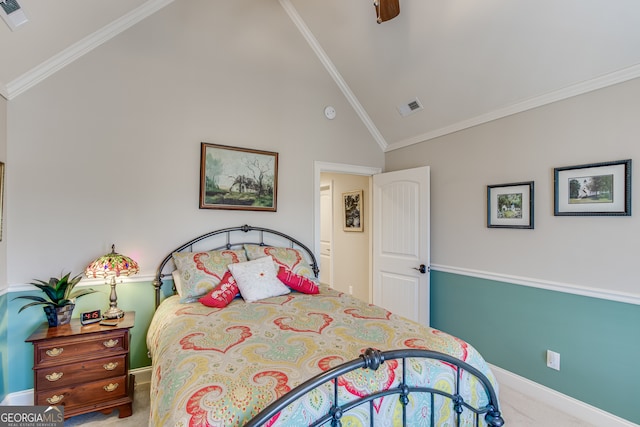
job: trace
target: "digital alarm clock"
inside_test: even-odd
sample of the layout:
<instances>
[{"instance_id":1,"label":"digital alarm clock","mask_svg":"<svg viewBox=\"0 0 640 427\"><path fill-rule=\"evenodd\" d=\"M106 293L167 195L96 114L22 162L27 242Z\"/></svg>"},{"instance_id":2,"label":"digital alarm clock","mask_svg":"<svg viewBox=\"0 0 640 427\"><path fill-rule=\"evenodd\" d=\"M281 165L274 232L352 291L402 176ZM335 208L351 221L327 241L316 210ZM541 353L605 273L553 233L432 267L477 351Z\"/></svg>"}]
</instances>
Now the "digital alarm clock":
<instances>
[{"instance_id":1,"label":"digital alarm clock","mask_svg":"<svg viewBox=\"0 0 640 427\"><path fill-rule=\"evenodd\" d=\"M80 315L80 320L82 325L85 325L94 323L102 321L101 310L97 310L82 312Z\"/></svg>"}]
</instances>

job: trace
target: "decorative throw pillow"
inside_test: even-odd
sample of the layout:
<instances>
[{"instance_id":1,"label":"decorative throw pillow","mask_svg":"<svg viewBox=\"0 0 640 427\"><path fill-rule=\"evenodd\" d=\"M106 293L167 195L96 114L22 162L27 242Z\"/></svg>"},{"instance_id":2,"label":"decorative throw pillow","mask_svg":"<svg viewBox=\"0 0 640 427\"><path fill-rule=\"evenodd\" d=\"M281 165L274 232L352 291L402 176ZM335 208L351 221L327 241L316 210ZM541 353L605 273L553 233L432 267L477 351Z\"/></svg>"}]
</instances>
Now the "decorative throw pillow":
<instances>
[{"instance_id":1,"label":"decorative throw pillow","mask_svg":"<svg viewBox=\"0 0 640 427\"><path fill-rule=\"evenodd\" d=\"M290 270L294 273L308 278L313 281L318 281L310 265L306 260L302 251L294 248L263 246L252 244L244 244L248 260L253 260L270 255L279 266L283 266Z\"/></svg>"},{"instance_id":2,"label":"decorative throw pillow","mask_svg":"<svg viewBox=\"0 0 640 427\"><path fill-rule=\"evenodd\" d=\"M230 271L227 271L218 285L209 293L199 299L202 304L210 307L223 308L227 306L236 296L238 294L239 290L235 280Z\"/></svg>"},{"instance_id":3,"label":"decorative throw pillow","mask_svg":"<svg viewBox=\"0 0 640 427\"><path fill-rule=\"evenodd\" d=\"M290 289L281 282L277 277L274 261L271 257L264 257L256 260L234 264L230 264L228 267L235 279L241 295L247 302L252 302L271 297L290 293Z\"/></svg>"},{"instance_id":4,"label":"decorative throw pillow","mask_svg":"<svg viewBox=\"0 0 640 427\"><path fill-rule=\"evenodd\" d=\"M298 275L294 273L290 270L286 268L281 266L279 269L277 277L286 285L292 289L306 294L319 294L319 289L318 285L314 282L303 276Z\"/></svg>"},{"instance_id":5,"label":"decorative throw pillow","mask_svg":"<svg viewBox=\"0 0 640 427\"><path fill-rule=\"evenodd\" d=\"M178 270L173 270L172 275L174 286L178 295L182 296L182 280Z\"/></svg>"},{"instance_id":6,"label":"decorative throw pillow","mask_svg":"<svg viewBox=\"0 0 640 427\"><path fill-rule=\"evenodd\" d=\"M180 302L185 303L194 302L209 292L220 283L221 279L227 271L227 266L232 263L245 262L247 259L244 250L221 250L217 251L197 252L179 252L173 254L173 259L180 276L182 284L182 289Z\"/></svg>"}]
</instances>

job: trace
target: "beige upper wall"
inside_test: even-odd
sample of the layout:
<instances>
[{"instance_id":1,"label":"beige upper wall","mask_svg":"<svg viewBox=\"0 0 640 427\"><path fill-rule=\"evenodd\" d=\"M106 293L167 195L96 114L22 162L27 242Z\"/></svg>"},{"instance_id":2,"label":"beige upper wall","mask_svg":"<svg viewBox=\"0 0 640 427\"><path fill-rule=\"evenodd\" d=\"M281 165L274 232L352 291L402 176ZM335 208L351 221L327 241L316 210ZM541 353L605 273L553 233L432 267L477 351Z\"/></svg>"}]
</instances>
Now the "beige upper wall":
<instances>
[{"instance_id":1,"label":"beige upper wall","mask_svg":"<svg viewBox=\"0 0 640 427\"><path fill-rule=\"evenodd\" d=\"M9 129L7 151L12 163L7 191L9 222L7 232L8 284L18 285L68 269L79 273L93 258L107 252L111 245L140 262L141 275L152 274L164 255L190 238L213 229L248 223L283 230L313 248L314 222L314 161L383 167L384 155L277 1L245 0L213 4L205 0L176 1L14 99L8 105ZM276 213L198 209L200 145L202 141L279 152L278 209ZM325 105L335 106L337 119L328 121L323 114Z\"/></svg>"},{"instance_id":2,"label":"beige upper wall","mask_svg":"<svg viewBox=\"0 0 640 427\"><path fill-rule=\"evenodd\" d=\"M630 81L552 104L386 154L385 169L389 171L425 165L431 166L431 231L432 263L439 265L607 290L639 296L636 267L640 254L640 247L633 236L640 236L640 214L637 208L640 186L636 178L632 178L632 217L554 217L554 167L577 165L625 159L640 161L640 119L640 79ZM535 181L535 230L486 228L486 185Z\"/></svg>"}]
</instances>

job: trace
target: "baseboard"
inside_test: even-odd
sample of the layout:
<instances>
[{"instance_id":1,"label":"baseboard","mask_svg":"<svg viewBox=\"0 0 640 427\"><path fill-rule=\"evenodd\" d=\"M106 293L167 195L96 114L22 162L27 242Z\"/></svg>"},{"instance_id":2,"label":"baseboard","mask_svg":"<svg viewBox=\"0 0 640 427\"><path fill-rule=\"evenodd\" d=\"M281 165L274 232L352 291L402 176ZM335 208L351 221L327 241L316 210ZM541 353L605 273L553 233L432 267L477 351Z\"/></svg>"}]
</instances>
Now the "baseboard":
<instances>
[{"instance_id":1,"label":"baseboard","mask_svg":"<svg viewBox=\"0 0 640 427\"><path fill-rule=\"evenodd\" d=\"M129 370L131 374L135 375L135 380L136 384L145 384L151 382L151 377L152 369L149 365L149 367L146 367Z\"/></svg>"},{"instance_id":2,"label":"baseboard","mask_svg":"<svg viewBox=\"0 0 640 427\"><path fill-rule=\"evenodd\" d=\"M33 396L34 392L33 388L28 390L25 390L8 394L5 398L1 403L2 406L29 406L34 404Z\"/></svg>"},{"instance_id":3,"label":"baseboard","mask_svg":"<svg viewBox=\"0 0 640 427\"><path fill-rule=\"evenodd\" d=\"M11 393L6 396L4 400L0 402L0 406L28 406L33 405L34 399L34 390L32 389ZM135 384L145 384L150 382L152 370L151 367L146 367L142 368L134 369L128 371L135 376Z\"/></svg>"},{"instance_id":4,"label":"baseboard","mask_svg":"<svg viewBox=\"0 0 640 427\"><path fill-rule=\"evenodd\" d=\"M566 413L591 425L596 425L600 427L640 427L639 425L631 422L571 397L503 369L493 365L490 365L493 372L499 384L502 384L543 403Z\"/></svg>"}]
</instances>

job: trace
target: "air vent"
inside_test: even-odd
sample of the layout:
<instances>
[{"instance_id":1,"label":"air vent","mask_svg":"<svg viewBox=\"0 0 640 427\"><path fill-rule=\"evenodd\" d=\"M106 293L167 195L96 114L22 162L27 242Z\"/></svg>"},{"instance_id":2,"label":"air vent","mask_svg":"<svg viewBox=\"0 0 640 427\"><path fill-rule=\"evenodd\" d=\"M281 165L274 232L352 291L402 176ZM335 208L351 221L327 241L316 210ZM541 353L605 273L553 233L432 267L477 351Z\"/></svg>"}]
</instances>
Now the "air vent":
<instances>
[{"instance_id":1,"label":"air vent","mask_svg":"<svg viewBox=\"0 0 640 427\"><path fill-rule=\"evenodd\" d=\"M423 106L417 98L415 98L402 105L398 106L398 110L402 117L406 117L418 111L423 110Z\"/></svg>"},{"instance_id":2,"label":"air vent","mask_svg":"<svg viewBox=\"0 0 640 427\"><path fill-rule=\"evenodd\" d=\"M0 2L0 14L7 24L12 31L21 25L27 22L28 20L23 10L19 4L17 0L4 0Z\"/></svg>"}]
</instances>

